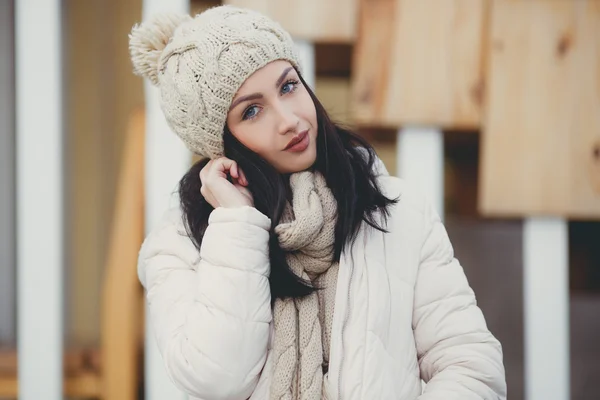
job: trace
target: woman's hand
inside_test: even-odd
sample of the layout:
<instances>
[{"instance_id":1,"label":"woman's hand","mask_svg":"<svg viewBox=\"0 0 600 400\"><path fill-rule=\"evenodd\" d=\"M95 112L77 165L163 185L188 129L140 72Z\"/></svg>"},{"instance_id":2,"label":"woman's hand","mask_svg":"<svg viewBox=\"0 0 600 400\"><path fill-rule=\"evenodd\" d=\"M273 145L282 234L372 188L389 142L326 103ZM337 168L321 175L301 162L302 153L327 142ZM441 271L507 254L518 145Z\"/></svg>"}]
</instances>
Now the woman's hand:
<instances>
[{"instance_id":1,"label":"woman's hand","mask_svg":"<svg viewBox=\"0 0 600 400\"><path fill-rule=\"evenodd\" d=\"M253 206L253 199L251 194L247 187L248 183L247 179L235 161L224 157L209 161L200 173L200 177L202 184L201 193L208 203L215 208L221 207L230 208L246 206ZM233 183L228 180L228 175L231 176Z\"/></svg>"}]
</instances>

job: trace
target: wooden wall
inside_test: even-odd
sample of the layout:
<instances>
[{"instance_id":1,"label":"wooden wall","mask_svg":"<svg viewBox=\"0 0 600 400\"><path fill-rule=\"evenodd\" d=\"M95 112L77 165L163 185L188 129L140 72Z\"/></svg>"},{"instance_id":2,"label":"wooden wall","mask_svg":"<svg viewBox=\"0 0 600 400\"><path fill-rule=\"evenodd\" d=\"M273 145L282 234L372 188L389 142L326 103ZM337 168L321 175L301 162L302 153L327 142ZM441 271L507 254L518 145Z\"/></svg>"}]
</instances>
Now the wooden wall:
<instances>
[{"instance_id":1,"label":"wooden wall","mask_svg":"<svg viewBox=\"0 0 600 400\"><path fill-rule=\"evenodd\" d=\"M353 42L356 37L356 25L358 9L358 0L305 0L301 2L297 0L225 0L224 3L256 10L269 16L282 24L295 38L316 41L323 43L346 43Z\"/></svg>"}]
</instances>

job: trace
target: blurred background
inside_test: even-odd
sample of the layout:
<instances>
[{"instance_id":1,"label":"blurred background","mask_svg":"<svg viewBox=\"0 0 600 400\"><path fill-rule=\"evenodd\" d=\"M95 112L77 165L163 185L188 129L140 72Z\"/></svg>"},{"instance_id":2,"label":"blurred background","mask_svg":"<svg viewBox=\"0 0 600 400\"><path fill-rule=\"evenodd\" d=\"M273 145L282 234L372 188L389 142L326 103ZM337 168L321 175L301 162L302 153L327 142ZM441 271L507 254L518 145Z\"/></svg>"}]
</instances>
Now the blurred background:
<instances>
[{"instance_id":1,"label":"blurred background","mask_svg":"<svg viewBox=\"0 0 600 400\"><path fill-rule=\"evenodd\" d=\"M406 178L422 188L436 204L490 328L503 344L510 400L600 400L600 0L232 0L225 3L254 8L279 21L294 37L304 61L304 74L333 118L367 136L391 173ZM154 220L172 203L176 182L194 159L167 129L156 103L157 91L132 74L127 38L132 26L157 10L197 13L222 2L210 0L174 1L112 0L0 0L0 399L185 399L165 377L151 336L145 334L143 295L136 273L137 250Z\"/></svg>"}]
</instances>

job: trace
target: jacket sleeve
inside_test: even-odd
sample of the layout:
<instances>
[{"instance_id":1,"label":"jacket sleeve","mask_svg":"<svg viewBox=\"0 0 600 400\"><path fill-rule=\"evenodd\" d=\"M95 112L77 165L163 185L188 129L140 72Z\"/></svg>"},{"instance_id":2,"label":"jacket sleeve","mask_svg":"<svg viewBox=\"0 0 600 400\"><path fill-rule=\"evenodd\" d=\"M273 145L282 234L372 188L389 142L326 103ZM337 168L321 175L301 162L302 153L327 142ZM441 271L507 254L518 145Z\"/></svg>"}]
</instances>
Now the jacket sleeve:
<instances>
[{"instance_id":1,"label":"jacket sleeve","mask_svg":"<svg viewBox=\"0 0 600 400\"><path fill-rule=\"evenodd\" d=\"M199 254L184 229L180 212L174 212L147 237L140 251L138 266L138 275L146 291L150 322L169 377L182 390L193 396L204 400L221 399L247 399L253 392L266 359L271 318L269 277L268 236L270 220L253 207L231 208L218 208L211 213Z\"/></svg>"},{"instance_id":2,"label":"jacket sleeve","mask_svg":"<svg viewBox=\"0 0 600 400\"><path fill-rule=\"evenodd\" d=\"M419 400L493 400L506 399L506 386L501 345L488 329L481 310L477 307L474 292L470 287L460 263L454 258L453 249L441 220L429 204L425 213L425 232L415 290L415 301L413 317L413 326L421 376L427 384Z\"/></svg>"}]
</instances>

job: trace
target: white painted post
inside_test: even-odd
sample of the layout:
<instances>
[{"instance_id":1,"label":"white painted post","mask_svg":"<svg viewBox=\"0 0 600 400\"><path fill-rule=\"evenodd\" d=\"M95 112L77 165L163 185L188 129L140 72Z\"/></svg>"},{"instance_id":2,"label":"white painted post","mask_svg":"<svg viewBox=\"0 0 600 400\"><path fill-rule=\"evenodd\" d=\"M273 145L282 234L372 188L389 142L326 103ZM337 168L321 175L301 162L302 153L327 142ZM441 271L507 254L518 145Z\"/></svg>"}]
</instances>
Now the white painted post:
<instances>
[{"instance_id":1,"label":"white painted post","mask_svg":"<svg viewBox=\"0 0 600 400\"><path fill-rule=\"evenodd\" d=\"M14 7L12 1L0 2L0 342L10 345L16 345L16 291L15 282L16 266L15 209L16 192L15 183L16 172L15 157L15 100L14 85L15 81L14 68L14 57L13 50L15 41L14 36Z\"/></svg>"},{"instance_id":2,"label":"white painted post","mask_svg":"<svg viewBox=\"0 0 600 400\"><path fill-rule=\"evenodd\" d=\"M191 165L191 155L181 140L173 133L167 125L159 104L159 91L147 80L145 84L146 116L146 153L145 162L146 232L150 231L167 209L178 204L177 187L179 181ZM188 397L175 387L166 374L163 361L158 349L153 331L150 322L150 313L146 311L145 376L145 396L147 400L161 400L165 399L182 400ZM189 13L189 0L143 0L143 21L160 12L170 12Z\"/></svg>"},{"instance_id":3,"label":"white painted post","mask_svg":"<svg viewBox=\"0 0 600 400\"><path fill-rule=\"evenodd\" d=\"M545 218L537 217L524 219L523 246L524 287L525 363L526 400L568 400L570 396L569 304L568 251L568 222L560 218Z\"/></svg>"},{"instance_id":4,"label":"white painted post","mask_svg":"<svg viewBox=\"0 0 600 400\"><path fill-rule=\"evenodd\" d=\"M444 219L444 158L443 133L440 129L428 127L406 127L399 130L397 134L397 147L396 151L397 161L397 176L404 179L423 193L433 205L443 222ZM423 389L427 383L422 381Z\"/></svg>"},{"instance_id":5,"label":"white painted post","mask_svg":"<svg viewBox=\"0 0 600 400\"><path fill-rule=\"evenodd\" d=\"M17 187L17 303L19 400L58 400L63 398L63 305L64 225L63 116L63 83L61 15L62 5L60 0L17 0L15 4L16 99Z\"/></svg>"},{"instance_id":6,"label":"white painted post","mask_svg":"<svg viewBox=\"0 0 600 400\"><path fill-rule=\"evenodd\" d=\"M309 41L305 40L295 40L296 47L302 70L302 76L310 88L314 91L316 84L315 61L315 51L314 44Z\"/></svg>"},{"instance_id":7,"label":"white painted post","mask_svg":"<svg viewBox=\"0 0 600 400\"><path fill-rule=\"evenodd\" d=\"M397 163L398 175L420 190L427 196L443 221L444 218L444 157L443 132L437 128L417 127L406 127L398 131L397 138Z\"/></svg>"}]
</instances>

